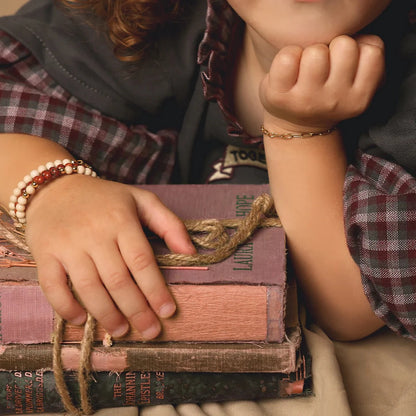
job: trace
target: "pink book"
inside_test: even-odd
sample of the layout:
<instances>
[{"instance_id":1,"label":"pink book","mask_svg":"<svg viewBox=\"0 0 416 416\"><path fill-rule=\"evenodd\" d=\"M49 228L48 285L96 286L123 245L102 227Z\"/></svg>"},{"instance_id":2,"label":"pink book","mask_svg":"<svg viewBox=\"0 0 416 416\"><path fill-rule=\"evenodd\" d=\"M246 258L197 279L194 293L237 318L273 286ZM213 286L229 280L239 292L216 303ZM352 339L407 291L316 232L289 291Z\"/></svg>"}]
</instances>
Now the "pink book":
<instances>
[{"instance_id":1,"label":"pink book","mask_svg":"<svg viewBox=\"0 0 416 416\"><path fill-rule=\"evenodd\" d=\"M223 262L207 266L205 270L162 270L179 307L175 317L163 321L163 332L156 342L271 342L282 343L285 339L287 323L286 310L287 284L286 279L285 236L282 227L259 228L250 239L239 247L237 251ZM35 267L1 267L0 272L0 344L30 344L49 343L54 321L54 314L37 284ZM220 219L245 218L254 199L269 190L267 185L150 185L142 187L156 193L165 204L183 220L215 218ZM67 325L65 342L78 342L82 337L82 327ZM133 330L122 340L127 341L141 340L140 335ZM96 332L96 339L101 340L105 334L99 326ZM293 312L290 326L296 326L297 314ZM154 241L156 254L163 249ZM8 256L3 251L3 258Z\"/></svg>"}]
</instances>

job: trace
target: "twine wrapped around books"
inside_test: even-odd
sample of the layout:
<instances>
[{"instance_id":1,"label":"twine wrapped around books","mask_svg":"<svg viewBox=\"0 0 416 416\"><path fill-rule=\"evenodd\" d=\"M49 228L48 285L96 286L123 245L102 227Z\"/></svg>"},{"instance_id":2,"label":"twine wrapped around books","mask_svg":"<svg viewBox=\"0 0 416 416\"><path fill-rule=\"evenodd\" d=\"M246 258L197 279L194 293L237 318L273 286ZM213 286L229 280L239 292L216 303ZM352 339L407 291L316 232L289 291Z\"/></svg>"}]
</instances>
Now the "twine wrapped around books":
<instances>
[{"instance_id":1,"label":"twine wrapped around books","mask_svg":"<svg viewBox=\"0 0 416 416\"><path fill-rule=\"evenodd\" d=\"M155 256L159 266L202 266L221 262L233 254L238 247L249 239L257 228L270 227L281 227L281 223L276 214L271 196L267 194L262 194L254 200L248 214L240 219L231 219L219 220L215 219L195 220L189 220L183 221L195 245L212 251L188 255L171 253ZM75 407L64 378L64 371L61 354L61 349L65 327L65 321L56 314L55 329L52 337L53 347L53 368L56 385L66 411L71 415L76 416L89 415L95 412L91 404L88 390L91 379L91 353L93 348L95 324L94 318L88 314L81 343L81 355L78 373L78 381L80 393L80 408ZM24 246L24 241L20 238L20 247ZM229 234L228 229L236 229L233 233Z\"/></svg>"},{"instance_id":2,"label":"twine wrapped around books","mask_svg":"<svg viewBox=\"0 0 416 416\"><path fill-rule=\"evenodd\" d=\"M95 325L95 321L91 314L88 313L86 322L84 326L84 332L81 344L81 350L80 365L78 371L78 381L80 394L81 410L74 405L64 378L64 371L61 353L61 348L65 326L65 321L59 315L55 314L55 330L52 337L53 349L53 371L57 390L60 396L65 409L71 416L92 415L94 411L89 398L89 384L91 380L91 361L90 359L93 347Z\"/></svg>"},{"instance_id":3,"label":"twine wrapped around books","mask_svg":"<svg viewBox=\"0 0 416 416\"><path fill-rule=\"evenodd\" d=\"M219 220L215 219L197 220L188 220L184 221L186 227L194 244L206 249L214 249L209 253L198 253L191 255L173 253L160 255L156 256L157 263L162 266L200 266L212 264L220 262L224 260L234 253L238 246L246 242L257 228L281 226L280 220L276 216L272 199L270 195L266 194L262 194L253 201L251 209L247 215L240 219L229 219ZM226 230L235 228L235 232L230 236Z\"/></svg>"}]
</instances>

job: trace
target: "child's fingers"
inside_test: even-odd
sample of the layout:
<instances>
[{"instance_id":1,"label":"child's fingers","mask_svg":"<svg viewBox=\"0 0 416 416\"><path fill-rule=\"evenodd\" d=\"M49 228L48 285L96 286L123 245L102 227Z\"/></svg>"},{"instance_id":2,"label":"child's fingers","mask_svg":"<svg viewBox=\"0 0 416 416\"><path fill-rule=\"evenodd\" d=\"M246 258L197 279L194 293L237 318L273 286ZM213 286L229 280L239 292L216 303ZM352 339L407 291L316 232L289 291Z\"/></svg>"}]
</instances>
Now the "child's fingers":
<instances>
[{"instance_id":1,"label":"child's fingers","mask_svg":"<svg viewBox=\"0 0 416 416\"><path fill-rule=\"evenodd\" d=\"M385 69L385 64L384 43L378 36L366 35L367 36L362 36L357 39L359 49L360 57L355 80L354 85L355 88L360 91L368 91L370 98L371 98L382 81L384 77Z\"/></svg>"},{"instance_id":2,"label":"child's fingers","mask_svg":"<svg viewBox=\"0 0 416 416\"><path fill-rule=\"evenodd\" d=\"M162 318L170 317L176 311L176 306L172 296L166 285L165 280L155 260L154 255L149 243L140 227L132 227L120 233L118 242L121 255L143 294L147 300L151 308Z\"/></svg>"},{"instance_id":3,"label":"child's fingers","mask_svg":"<svg viewBox=\"0 0 416 416\"><path fill-rule=\"evenodd\" d=\"M128 331L128 324L125 318L117 308L114 303L105 287L104 287L93 261L87 254L72 253L68 267L68 271L74 290L81 300L85 307L98 322L111 334L116 337L123 335ZM51 305L55 308L57 305Z\"/></svg>"},{"instance_id":4,"label":"child's fingers","mask_svg":"<svg viewBox=\"0 0 416 416\"><path fill-rule=\"evenodd\" d=\"M299 74L299 68L303 49L298 46L288 46L281 49L273 60L269 73L265 78L265 82L268 88L275 92L282 93L288 92L297 82Z\"/></svg>"},{"instance_id":5,"label":"child's fingers","mask_svg":"<svg viewBox=\"0 0 416 416\"><path fill-rule=\"evenodd\" d=\"M357 43L353 38L344 35L336 38L329 44L330 58L330 74L328 80L328 84L336 85L338 89L341 87L350 88L355 80L360 55Z\"/></svg>"},{"instance_id":6,"label":"child's fingers","mask_svg":"<svg viewBox=\"0 0 416 416\"><path fill-rule=\"evenodd\" d=\"M303 52L300 64L298 82L309 88L317 89L326 82L329 75L330 67L329 51L327 46L323 44L318 44L307 47Z\"/></svg>"},{"instance_id":7,"label":"child's fingers","mask_svg":"<svg viewBox=\"0 0 416 416\"><path fill-rule=\"evenodd\" d=\"M129 243L129 253L125 253L126 250L121 250L124 255L123 259L119 250L114 244L105 247L101 247L101 249L94 259L96 265L102 281L116 305L134 328L140 332L145 339L151 339L157 336L161 329L160 323L152 309L150 307L143 293L143 282L150 280L162 280L161 276L157 275L157 271L152 270L151 262L154 262L152 253L148 252L144 253L140 248L136 248L136 242ZM172 299L169 294L160 301L163 304L169 301L173 304L172 314L175 306ZM132 274L138 277L134 280L125 263L131 267ZM148 299L150 303L158 305L158 302L152 302ZM136 283L135 280L139 282L140 289ZM167 290L163 283L162 289ZM156 293L150 293L155 296L160 294ZM156 286L155 291L160 290ZM126 260L130 257L130 261Z\"/></svg>"},{"instance_id":8,"label":"child's fingers","mask_svg":"<svg viewBox=\"0 0 416 416\"><path fill-rule=\"evenodd\" d=\"M80 325L84 323L86 319L86 312L75 298L68 285L67 275L62 265L57 259L52 256L45 255L40 257L37 261L38 278L40 286L45 294L54 310L64 319L73 324Z\"/></svg>"},{"instance_id":9,"label":"child's fingers","mask_svg":"<svg viewBox=\"0 0 416 416\"><path fill-rule=\"evenodd\" d=\"M382 39L379 36L370 34L363 34L355 37L356 42L360 45L365 44L375 46L382 50L384 54L384 43Z\"/></svg>"},{"instance_id":10,"label":"child's fingers","mask_svg":"<svg viewBox=\"0 0 416 416\"><path fill-rule=\"evenodd\" d=\"M135 197L141 222L165 241L170 250L177 253L188 254L192 254L196 251L182 220L177 217L174 213L165 206L155 194L141 190L135 193Z\"/></svg>"}]
</instances>

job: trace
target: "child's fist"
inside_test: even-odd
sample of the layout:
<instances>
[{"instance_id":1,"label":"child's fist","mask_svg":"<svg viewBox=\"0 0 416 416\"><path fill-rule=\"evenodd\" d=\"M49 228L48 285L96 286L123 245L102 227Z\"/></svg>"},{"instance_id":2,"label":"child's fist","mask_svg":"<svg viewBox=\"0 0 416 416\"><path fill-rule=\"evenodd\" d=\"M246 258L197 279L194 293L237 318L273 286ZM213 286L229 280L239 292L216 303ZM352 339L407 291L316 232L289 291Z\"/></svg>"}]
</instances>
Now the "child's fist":
<instances>
[{"instance_id":1,"label":"child's fist","mask_svg":"<svg viewBox=\"0 0 416 416\"><path fill-rule=\"evenodd\" d=\"M318 44L302 48L298 46L288 46L280 50L273 61L269 72L264 79L260 86L260 98L265 110L264 124L272 128L282 128L298 131L309 131L326 129L341 121L361 114L368 106L383 78L385 65L384 58L384 43L379 37L371 35L363 35L354 39L344 35L335 38L329 45Z\"/></svg>"}]
</instances>

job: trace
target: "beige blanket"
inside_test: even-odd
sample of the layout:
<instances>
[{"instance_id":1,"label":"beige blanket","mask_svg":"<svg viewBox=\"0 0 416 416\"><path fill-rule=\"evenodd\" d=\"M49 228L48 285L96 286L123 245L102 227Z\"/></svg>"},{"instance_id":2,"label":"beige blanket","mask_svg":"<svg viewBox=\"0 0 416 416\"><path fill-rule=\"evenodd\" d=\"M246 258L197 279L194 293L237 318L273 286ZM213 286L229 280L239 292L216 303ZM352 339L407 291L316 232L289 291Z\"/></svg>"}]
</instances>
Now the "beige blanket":
<instances>
[{"instance_id":1,"label":"beige blanket","mask_svg":"<svg viewBox=\"0 0 416 416\"><path fill-rule=\"evenodd\" d=\"M318 327L304 331L313 357L314 396L306 398L279 399L258 402L246 401L231 402L219 404L209 403L198 405L186 404L175 407L167 405L138 409L127 408L121 409L108 409L97 412L95 416L275 416L416 416L416 343L396 336L385 329L362 341L350 343L332 343ZM0 16L13 13L26 0L0 0Z\"/></svg>"}]
</instances>

